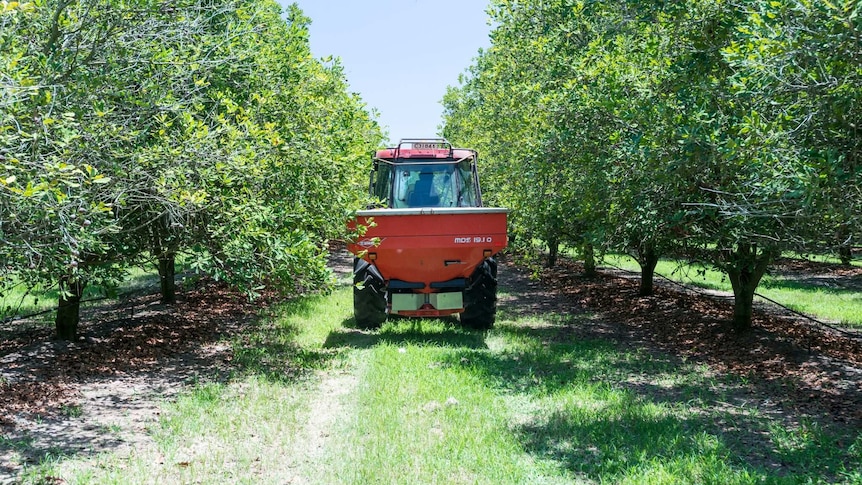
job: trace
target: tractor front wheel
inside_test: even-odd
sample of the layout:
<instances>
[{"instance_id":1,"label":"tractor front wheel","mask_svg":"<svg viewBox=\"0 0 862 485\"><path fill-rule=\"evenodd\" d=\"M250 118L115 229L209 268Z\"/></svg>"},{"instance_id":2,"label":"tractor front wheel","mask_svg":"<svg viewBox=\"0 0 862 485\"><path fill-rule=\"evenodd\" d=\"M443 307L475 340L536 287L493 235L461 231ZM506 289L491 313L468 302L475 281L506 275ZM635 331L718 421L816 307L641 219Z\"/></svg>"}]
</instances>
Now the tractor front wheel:
<instances>
[{"instance_id":1,"label":"tractor front wheel","mask_svg":"<svg viewBox=\"0 0 862 485\"><path fill-rule=\"evenodd\" d=\"M470 283L464 293L464 304L465 308L460 317L462 325L469 328L484 330L492 328L495 322L496 316L497 274L497 263L492 257L484 261L475 271L470 279Z\"/></svg>"},{"instance_id":2,"label":"tractor front wheel","mask_svg":"<svg viewBox=\"0 0 862 485\"><path fill-rule=\"evenodd\" d=\"M354 310L354 317L357 327L365 329L379 328L386 319L386 299L385 282L380 274L373 265L360 258L354 258L354 284L353 288Z\"/></svg>"}]
</instances>

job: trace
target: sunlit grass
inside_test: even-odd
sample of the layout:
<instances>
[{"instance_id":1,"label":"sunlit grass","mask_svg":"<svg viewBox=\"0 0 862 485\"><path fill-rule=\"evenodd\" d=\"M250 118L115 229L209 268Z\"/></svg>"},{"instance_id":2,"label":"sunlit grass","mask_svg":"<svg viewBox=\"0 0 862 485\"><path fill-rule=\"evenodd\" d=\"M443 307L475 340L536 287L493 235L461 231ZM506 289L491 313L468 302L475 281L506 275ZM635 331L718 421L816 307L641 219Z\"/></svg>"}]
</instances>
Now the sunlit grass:
<instances>
[{"instance_id":1,"label":"sunlit grass","mask_svg":"<svg viewBox=\"0 0 862 485\"><path fill-rule=\"evenodd\" d=\"M22 483L56 483L43 480L47 477L63 477L63 483L89 484L94 483L115 484L138 483L277 483L273 473L285 472L292 463L284 463L282 459L296 443L295 429L303 415L304 397L300 392L285 393L283 387L265 379L250 378L231 385L212 382L201 383L172 403L165 403L162 421L153 424L151 444L122 453L105 453L91 457L60 457L45 460L41 465L27 472Z\"/></svg>"},{"instance_id":2,"label":"sunlit grass","mask_svg":"<svg viewBox=\"0 0 862 485\"><path fill-rule=\"evenodd\" d=\"M15 281L5 281L3 288L0 288L0 320L9 318L24 317L41 312L49 312L58 305L59 292L56 285L47 287L39 286L28 288L22 283ZM146 288L157 287L159 282L157 268L150 268L132 267L128 271L124 281L116 288L107 288L96 285L89 285L85 287L82 299L84 306L95 304L107 299L115 299L119 295L131 293ZM48 315L41 320L49 320L53 315Z\"/></svg>"},{"instance_id":3,"label":"sunlit grass","mask_svg":"<svg viewBox=\"0 0 862 485\"><path fill-rule=\"evenodd\" d=\"M822 288L779 280L767 278L757 292L782 304L787 307L801 313L842 324L851 327L862 327L862 292Z\"/></svg>"},{"instance_id":4,"label":"sunlit grass","mask_svg":"<svg viewBox=\"0 0 862 485\"><path fill-rule=\"evenodd\" d=\"M523 451L515 435L509 429L507 403L493 387L484 385L482 376L474 371L472 364L476 357L485 352L481 336L455 328L446 322L428 320L415 327L406 321L382 330L387 335L369 351L363 370L356 402L357 408L337 446L342 452L325 471L321 483L566 483L565 474L543 466Z\"/></svg>"}]
</instances>

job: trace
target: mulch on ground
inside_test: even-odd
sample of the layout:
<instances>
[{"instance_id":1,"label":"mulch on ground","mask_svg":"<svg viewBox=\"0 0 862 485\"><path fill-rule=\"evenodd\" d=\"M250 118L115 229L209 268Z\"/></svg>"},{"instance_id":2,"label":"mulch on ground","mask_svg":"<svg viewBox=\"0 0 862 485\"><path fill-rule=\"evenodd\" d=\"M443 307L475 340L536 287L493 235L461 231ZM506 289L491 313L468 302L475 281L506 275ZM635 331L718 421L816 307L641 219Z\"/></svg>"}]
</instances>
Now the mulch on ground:
<instances>
[{"instance_id":1,"label":"mulch on ground","mask_svg":"<svg viewBox=\"0 0 862 485\"><path fill-rule=\"evenodd\" d=\"M0 431L5 426L14 426L17 418L54 417L75 404L80 396L76 384L93 377L110 377L157 371L164 359L176 356L209 342L216 342L227 333L239 331L241 324L267 303L266 299L250 302L243 295L220 284L208 282L185 293L176 305L162 305L157 294L136 298L109 308L97 308L97 312L82 316L78 340L74 342L52 341L53 328L47 327L5 331L7 337L0 341Z\"/></svg>"}]
</instances>

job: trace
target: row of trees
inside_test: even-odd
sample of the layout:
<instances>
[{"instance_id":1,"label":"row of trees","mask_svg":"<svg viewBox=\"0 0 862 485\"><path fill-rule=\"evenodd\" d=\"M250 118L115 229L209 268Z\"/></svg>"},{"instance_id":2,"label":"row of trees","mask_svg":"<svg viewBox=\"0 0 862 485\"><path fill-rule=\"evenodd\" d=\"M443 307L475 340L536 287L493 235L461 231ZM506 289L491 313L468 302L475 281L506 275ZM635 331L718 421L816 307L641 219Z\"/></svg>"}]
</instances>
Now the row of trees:
<instances>
[{"instance_id":1,"label":"row of trees","mask_svg":"<svg viewBox=\"0 0 862 485\"><path fill-rule=\"evenodd\" d=\"M595 250L629 251L642 267L641 294L651 293L653 270L660 256L686 257L724 270L735 293L734 326L739 331L750 329L754 291L771 262L784 251L837 251L846 263L862 235L862 136L862 6L854 0L817 1L809 0L732 2L711 0L669 1L494 0L489 10L493 22L492 43L445 98L444 136L460 144L473 145L485 154L487 193L512 209L513 234L523 242L538 237L550 244L552 257L560 243L581 248L589 264Z\"/></svg>"},{"instance_id":2,"label":"row of trees","mask_svg":"<svg viewBox=\"0 0 862 485\"><path fill-rule=\"evenodd\" d=\"M183 252L192 266L253 294L263 283L288 291L317 288L326 282L326 240L344 233L343 219L361 200L367 154L382 141L381 131L357 97L349 92L339 64L314 59L309 50L308 20L294 4L284 14L274 0L94 0L48 0L27 2L0 2L0 291L11 285L59 287L61 293L56 321L59 338L75 337L81 293L86 284L116 285L131 266L158 260L164 300L174 301L174 257Z\"/></svg>"}]
</instances>

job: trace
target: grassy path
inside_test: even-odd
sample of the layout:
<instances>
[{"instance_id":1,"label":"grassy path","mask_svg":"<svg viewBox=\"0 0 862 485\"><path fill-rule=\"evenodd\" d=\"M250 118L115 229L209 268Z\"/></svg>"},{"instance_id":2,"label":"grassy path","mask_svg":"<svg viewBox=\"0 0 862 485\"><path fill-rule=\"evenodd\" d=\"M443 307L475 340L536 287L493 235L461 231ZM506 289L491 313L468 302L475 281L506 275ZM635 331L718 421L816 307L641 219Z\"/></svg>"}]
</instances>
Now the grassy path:
<instances>
[{"instance_id":1,"label":"grassy path","mask_svg":"<svg viewBox=\"0 0 862 485\"><path fill-rule=\"evenodd\" d=\"M505 268L497 328L484 334L461 329L454 320L393 320L374 333L351 329L351 292L347 283L330 296L303 299L276 307L232 342L234 371L227 380L201 380L177 398L161 403L161 417L148 428L152 443L127 453L104 453L93 456L59 456L29 469L21 479L24 483L194 483L415 484L712 483L862 483L862 435L859 430L834 429L801 417L780 413L774 403L750 391L745 382L714 375L708 369L651 351L637 342L616 343L598 336L613 330L589 315L569 313L561 302Z\"/></svg>"}]
</instances>

